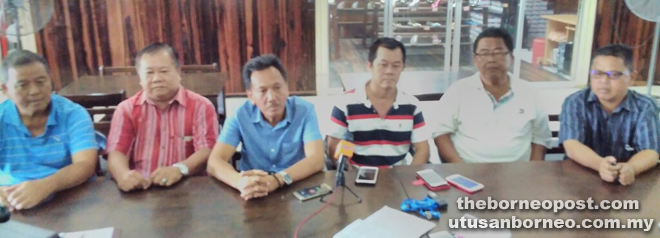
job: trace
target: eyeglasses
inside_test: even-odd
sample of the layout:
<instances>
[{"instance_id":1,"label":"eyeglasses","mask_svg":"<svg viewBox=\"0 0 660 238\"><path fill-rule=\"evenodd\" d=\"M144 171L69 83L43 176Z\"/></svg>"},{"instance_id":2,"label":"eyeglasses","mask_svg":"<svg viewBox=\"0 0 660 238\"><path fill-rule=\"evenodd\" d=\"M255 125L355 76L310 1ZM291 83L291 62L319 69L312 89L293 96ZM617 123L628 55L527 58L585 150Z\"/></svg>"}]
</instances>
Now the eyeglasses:
<instances>
[{"instance_id":1,"label":"eyeglasses","mask_svg":"<svg viewBox=\"0 0 660 238\"><path fill-rule=\"evenodd\" d=\"M622 72L618 71L607 71L607 72L596 70L590 70L590 74L592 78L602 79L603 78L607 77L608 79L612 79L614 80L622 78L624 75L626 76L630 75L630 72L626 71Z\"/></svg>"},{"instance_id":2,"label":"eyeglasses","mask_svg":"<svg viewBox=\"0 0 660 238\"><path fill-rule=\"evenodd\" d=\"M480 53L476 53L475 51L474 55L478 57L483 58L489 57L491 56L497 58L502 58L509 54L510 52L508 51L506 52L496 52Z\"/></svg>"}]
</instances>

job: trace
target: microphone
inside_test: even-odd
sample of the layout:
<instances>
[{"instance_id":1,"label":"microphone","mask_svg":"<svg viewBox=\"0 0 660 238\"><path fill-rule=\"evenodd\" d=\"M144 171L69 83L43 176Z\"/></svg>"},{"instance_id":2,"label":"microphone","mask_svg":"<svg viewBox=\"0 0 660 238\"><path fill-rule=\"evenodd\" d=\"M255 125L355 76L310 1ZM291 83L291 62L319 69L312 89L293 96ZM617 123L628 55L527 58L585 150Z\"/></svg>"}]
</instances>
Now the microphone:
<instances>
[{"instance_id":1,"label":"microphone","mask_svg":"<svg viewBox=\"0 0 660 238\"><path fill-rule=\"evenodd\" d=\"M334 158L337 159L338 163L336 177L336 186L344 186L344 171L347 165L348 161L352 157L354 153L355 145L352 143L345 140L341 140L338 144L335 151Z\"/></svg>"},{"instance_id":2,"label":"microphone","mask_svg":"<svg viewBox=\"0 0 660 238\"><path fill-rule=\"evenodd\" d=\"M11 214L8 208L1 204L0 205L0 223L4 223L8 221L9 221Z\"/></svg>"}]
</instances>

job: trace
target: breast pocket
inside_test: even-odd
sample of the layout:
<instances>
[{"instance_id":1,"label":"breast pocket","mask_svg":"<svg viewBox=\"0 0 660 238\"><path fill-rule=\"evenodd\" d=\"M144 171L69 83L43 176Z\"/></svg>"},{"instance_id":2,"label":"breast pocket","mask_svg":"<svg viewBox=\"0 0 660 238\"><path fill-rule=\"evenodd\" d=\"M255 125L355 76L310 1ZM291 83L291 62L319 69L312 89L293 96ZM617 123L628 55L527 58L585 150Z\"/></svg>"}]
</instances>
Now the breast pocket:
<instances>
[{"instance_id":1,"label":"breast pocket","mask_svg":"<svg viewBox=\"0 0 660 238\"><path fill-rule=\"evenodd\" d=\"M296 153L299 149L303 147L303 145L302 141L293 141L295 142L283 143L281 145L281 150L280 150L282 154L290 155L291 154Z\"/></svg>"},{"instance_id":2,"label":"breast pocket","mask_svg":"<svg viewBox=\"0 0 660 238\"><path fill-rule=\"evenodd\" d=\"M182 142L182 143L184 146L184 151L186 158L190 155L194 153L194 141L193 136L182 136L178 137Z\"/></svg>"}]
</instances>

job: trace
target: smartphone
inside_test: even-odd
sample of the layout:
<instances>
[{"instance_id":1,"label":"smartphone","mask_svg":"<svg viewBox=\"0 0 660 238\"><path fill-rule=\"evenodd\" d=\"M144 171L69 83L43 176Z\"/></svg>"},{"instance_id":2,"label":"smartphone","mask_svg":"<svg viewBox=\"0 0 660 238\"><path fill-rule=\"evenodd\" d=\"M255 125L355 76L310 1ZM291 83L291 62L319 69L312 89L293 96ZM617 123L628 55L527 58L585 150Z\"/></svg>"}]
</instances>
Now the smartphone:
<instances>
[{"instance_id":1,"label":"smartphone","mask_svg":"<svg viewBox=\"0 0 660 238\"><path fill-rule=\"evenodd\" d=\"M483 189L484 185L477 182L468 178L458 174L455 174L450 176L446 177L446 180L452 185L468 193L474 193Z\"/></svg>"},{"instance_id":2,"label":"smartphone","mask_svg":"<svg viewBox=\"0 0 660 238\"><path fill-rule=\"evenodd\" d=\"M378 168L376 167L363 166L359 168L356 178L355 183L358 184L375 185L377 180L378 174Z\"/></svg>"},{"instance_id":3,"label":"smartphone","mask_svg":"<svg viewBox=\"0 0 660 238\"><path fill-rule=\"evenodd\" d=\"M449 185L445 179L443 178L433 170L431 169L426 169L417 172L417 177L421 178L425 183L425 186L429 189L434 191L436 190L445 189L449 188Z\"/></svg>"},{"instance_id":4,"label":"smartphone","mask_svg":"<svg viewBox=\"0 0 660 238\"><path fill-rule=\"evenodd\" d=\"M320 185L306 188L296 191L293 193L295 197L302 201L304 201L324 195L329 193L332 191L332 187L331 187L325 183Z\"/></svg>"}]
</instances>

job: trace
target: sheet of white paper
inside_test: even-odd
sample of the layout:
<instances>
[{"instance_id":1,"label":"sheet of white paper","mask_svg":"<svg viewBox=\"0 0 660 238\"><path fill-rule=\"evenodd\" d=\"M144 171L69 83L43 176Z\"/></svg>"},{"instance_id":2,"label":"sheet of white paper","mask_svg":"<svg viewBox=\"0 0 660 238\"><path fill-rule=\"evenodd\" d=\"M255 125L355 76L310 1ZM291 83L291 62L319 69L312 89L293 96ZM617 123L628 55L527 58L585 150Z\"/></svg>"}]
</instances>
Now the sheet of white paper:
<instances>
[{"instance_id":1,"label":"sheet of white paper","mask_svg":"<svg viewBox=\"0 0 660 238\"><path fill-rule=\"evenodd\" d=\"M469 238L511 238L512 236L511 231L506 229L472 229L466 230L468 229L464 230L452 230L452 232L456 237Z\"/></svg>"},{"instance_id":2,"label":"sheet of white paper","mask_svg":"<svg viewBox=\"0 0 660 238\"><path fill-rule=\"evenodd\" d=\"M385 206L364 220L368 224L373 224L376 230L383 231L386 237L397 238L399 237L404 238L419 237L425 234L433 228L436 224L429 221L407 213Z\"/></svg>"},{"instance_id":3,"label":"sheet of white paper","mask_svg":"<svg viewBox=\"0 0 660 238\"><path fill-rule=\"evenodd\" d=\"M359 230L360 227L363 222L363 220L361 219L357 219L332 237L335 238L361 238L357 235L360 235L355 231Z\"/></svg>"},{"instance_id":4,"label":"sheet of white paper","mask_svg":"<svg viewBox=\"0 0 660 238\"><path fill-rule=\"evenodd\" d=\"M419 237L425 234L435 226L435 224L431 222L386 206L385 206L364 220L359 219L350 224L334 236L334 238L379 238L383 237L394 238L404 238Z\"/></svg>"},{"instance_id":5,"label":"sheet of white paper","mask_svg":"<svg viewBox=\"0 0 660 238\"><path fill-rule=\"evenodd\" d=\"M90 237L97 238L112 238L114 232L114 228L110 227L109 228L105 228L93 230L82 231L65 233L63 237L64 238L86 238Z\"/></svg>"},{"instance_id":6,"label":"sheet of white paper","mask_svg":"<svg viewBox=\"0 0 660 238\"><path fill-rule=\"evenodd\" d=\"M429 238L454 238L454 236L448 232L446 231L439 231L441 232L437 232L429 234Z\"/></svg>"}]
</instances>

